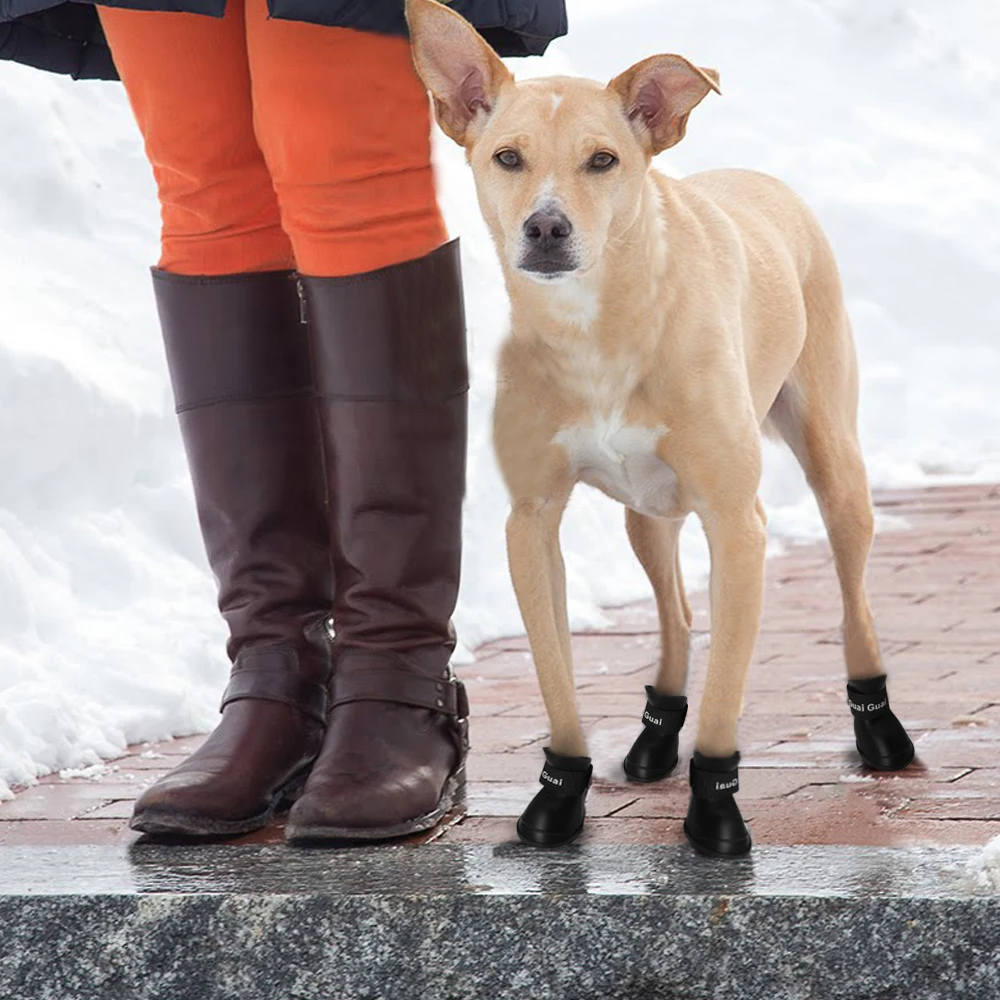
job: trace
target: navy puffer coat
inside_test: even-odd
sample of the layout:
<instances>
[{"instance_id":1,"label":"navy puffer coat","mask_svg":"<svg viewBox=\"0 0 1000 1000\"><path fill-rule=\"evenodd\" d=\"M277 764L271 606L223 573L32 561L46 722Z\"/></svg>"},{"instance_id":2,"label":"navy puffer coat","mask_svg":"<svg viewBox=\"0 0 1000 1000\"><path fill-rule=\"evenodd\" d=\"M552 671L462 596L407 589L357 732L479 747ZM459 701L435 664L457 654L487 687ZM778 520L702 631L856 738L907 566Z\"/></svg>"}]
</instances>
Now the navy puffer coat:
<instances>
[{"instance_id":1,"label":"navy puffer coat","mask_svg":"<svg viewBox=\"0 0 1000 1000\"><path fill-rule=\"evenodd\" d=\"M119 79L95 10L90 2L65 2L61 0L0 0L0 57L81 79ZM567 32L566 0L451 0L449 6L472 22L501 56L541 55L551 40ZM267 0L272 17L405 36L404 0ZM227 0L121 0L107 5L133 9L186 12L221 17Z\"/></svg>"}]
</instances>

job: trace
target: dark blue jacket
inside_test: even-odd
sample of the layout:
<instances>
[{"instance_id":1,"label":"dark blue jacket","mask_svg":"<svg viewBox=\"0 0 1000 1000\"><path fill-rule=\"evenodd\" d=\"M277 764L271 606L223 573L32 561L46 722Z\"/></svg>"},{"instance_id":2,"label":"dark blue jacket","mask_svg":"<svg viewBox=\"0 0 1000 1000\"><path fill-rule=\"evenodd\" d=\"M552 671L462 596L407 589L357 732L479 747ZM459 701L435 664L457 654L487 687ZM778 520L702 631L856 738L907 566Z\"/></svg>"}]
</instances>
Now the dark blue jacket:
<instances>
[{"instance_id":1,"label":"dark blue jacket","mask_svg":"<svg viewBox=\"0 0 1000 1000\"><path fill-rule=\"evenodd\" d=\"M0 57L81 79L119 79L95 10L90 2L65 2L61 0L0 0ZM541 55L550 41L567 32L566 0L451 0L449 6L467 18L502 56ZM267 0L272 17L405 36L404 0ZM118 0L110 5L143 10L178 11L222 17L227 0Z\"/></svg>"}]
</instances>

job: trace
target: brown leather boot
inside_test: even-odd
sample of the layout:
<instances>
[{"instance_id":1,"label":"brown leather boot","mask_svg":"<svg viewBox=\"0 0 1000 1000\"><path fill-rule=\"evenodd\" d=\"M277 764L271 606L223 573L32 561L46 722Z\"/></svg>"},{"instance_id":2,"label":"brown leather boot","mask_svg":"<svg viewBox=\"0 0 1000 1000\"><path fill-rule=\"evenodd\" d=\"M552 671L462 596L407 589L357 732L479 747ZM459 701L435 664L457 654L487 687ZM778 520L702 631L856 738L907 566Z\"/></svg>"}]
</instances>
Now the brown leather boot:
<instances>
[{"instance_id":1,"label":"brown leather boot","mask_svg":"<svg viewBox=\"0 0 1000 1000\"><path fill-rule=\"evenodd\" d=\"M336 590L333 699L324 746L303 793L290 812L285 837L294 842L334 839L369 840L400 836L432 828L461 796L468 743L465 690L448 668L455 638L449 621L457 599L461 556L461 511L465 479L468 372L458 244L456 240L419 259L352 278L303 278L324 435Z\"/></svg>"},{"instance_id":2,"label":"brown leather boot","mask_svg":"<svg viewBox=\"0 0 1000 1000\"><path fill-rule=\"evenodd\" d=\"M154 272L154 283L169 367L207 555L219 586L219 607L232 633L226 649L234 664L218 727L191 757L145 791L136 804L130 827L152 835L238 835L265 826L281 803L299 791L323 741L331 649L325 632L332 596L325 485L308 345L294 275L284 272L201 278Z\"/></svg>"}]
</instances>

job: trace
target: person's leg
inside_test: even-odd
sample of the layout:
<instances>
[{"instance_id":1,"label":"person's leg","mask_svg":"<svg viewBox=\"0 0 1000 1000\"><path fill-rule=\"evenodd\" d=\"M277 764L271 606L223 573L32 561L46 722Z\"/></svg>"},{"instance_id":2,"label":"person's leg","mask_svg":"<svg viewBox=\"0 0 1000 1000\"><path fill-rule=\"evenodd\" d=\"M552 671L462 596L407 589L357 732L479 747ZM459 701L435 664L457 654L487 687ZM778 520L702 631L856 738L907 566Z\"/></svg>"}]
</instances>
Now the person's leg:
<instances>
[{"instance_id":1,"label":"person's leg","mask_svg":"<svg viewBox=\"0 0 1000 1000\"><path fill-rule=\"evenodd\" d=\"M283 225L293 244L297 265L302 274L327 277L358 274L420 257L448 240L436 198L430 154L429 98L414 71L407 39L267 17L266 0L248 0L246 18L257 138L266 159L280 203Z\"/></svg>"},{"instance_id":2,"label":"person's leg","mask_svg":"<svg viewBox=\"0 0 1000 1000\"><path fill-rule=\"evenodd\" d=\"M102 20L155 170L163 211L163 255L153 280L170 374L207 554L219 586L219 606L229 626L233 671L219 726L194 755L143 793L136 805L132 827L153 834L238 834L264 825L282 800L300 788L322 742L330 665L329 646L323 628L332 598L321 448L315 414L311 363L287 237L280 228L273 188L253 131L242 0L232 0L223 20L184 14L102 10Z\"/></svg>"},{"instance_id":3,"label":"person's leg","mask_svg":"<svg viewBox=\"0 0 1000 1000\"><path fill-rule=\"evenodd\" d=\"M302 273L324 439L336 585L334 700L324 747L285 831L290 839L382 838L429 828L453 805L460 787L467 744L465 695L447 665L455 642L450 623L458 592L465 463L467 370L458 246L447 239L434 193L428 97L414 73L406 40L266 19L264 0L249 0L247 24L257 135L272 173L284 221Z\"/></svg>"},{"instance_id":4,"label":"person's leg","mask_svg":"<svg viewBox=\"0 0 1000 1000\"><path fill-rule=\"evenodd\" d=\"M225 18L99 7L101 21L144 141L157 186L162 218L162 252L159 269L178 274L214 275L293 268L292 246L282 228L271 178L254 133L250 75L247 57L243 0L230 0Z\"/></svg>"}]
</instances>

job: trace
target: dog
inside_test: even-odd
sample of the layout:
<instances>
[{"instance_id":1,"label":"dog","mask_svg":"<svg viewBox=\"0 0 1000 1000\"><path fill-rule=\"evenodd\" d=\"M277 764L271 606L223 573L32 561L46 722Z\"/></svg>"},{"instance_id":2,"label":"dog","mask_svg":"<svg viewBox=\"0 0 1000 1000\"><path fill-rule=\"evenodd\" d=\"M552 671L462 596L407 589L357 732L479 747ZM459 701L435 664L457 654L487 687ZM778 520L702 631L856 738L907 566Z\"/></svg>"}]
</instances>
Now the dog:
<instances>
[{"instance_id":1,"label":"dog","mask_svg":"<svg viewBox=\"0 0 1000 1000\"><path fill-rule=\"evenodd\" d=\"M759 499L762 432L783 438L800 462L824 516L842 591L844 650L858 750L871 766L898 770L913 759L912 742L888 707L883 666L865 586L866 564L873 537L872 504L856 426L858 379L856 357L835 258L817 219L799 197L776 178L749 170L723 169L670 180L651 167L652 157L683 139L691 112L719 88L719 75L678 55L653 55L604 84L557 76L518 82L464 18L434 0L407 0L415 69L430 92L440 129L466 149L481 209L495 244L511 304L511 332L500 352L494 420L494 450L512 502L506 529L509 566L552 728L539 791L517 823L520 839L540 847L567 843L581 831L592 769L576 703L558 527L574 484L585 482L624 504L627 535L655 593L661 628L661 656L638 738L624 763L632 780L659 780L676 766L678 733L685 719L691 619L678 562L678 536L688 514L698 515L710 546L711 647L690 775L692 794L684 831L695 849L718 857L747 853L752 842L733 795L738 789L737 725L761 616L765 553L765 514Z\"/></svg>"}]
</instances>

